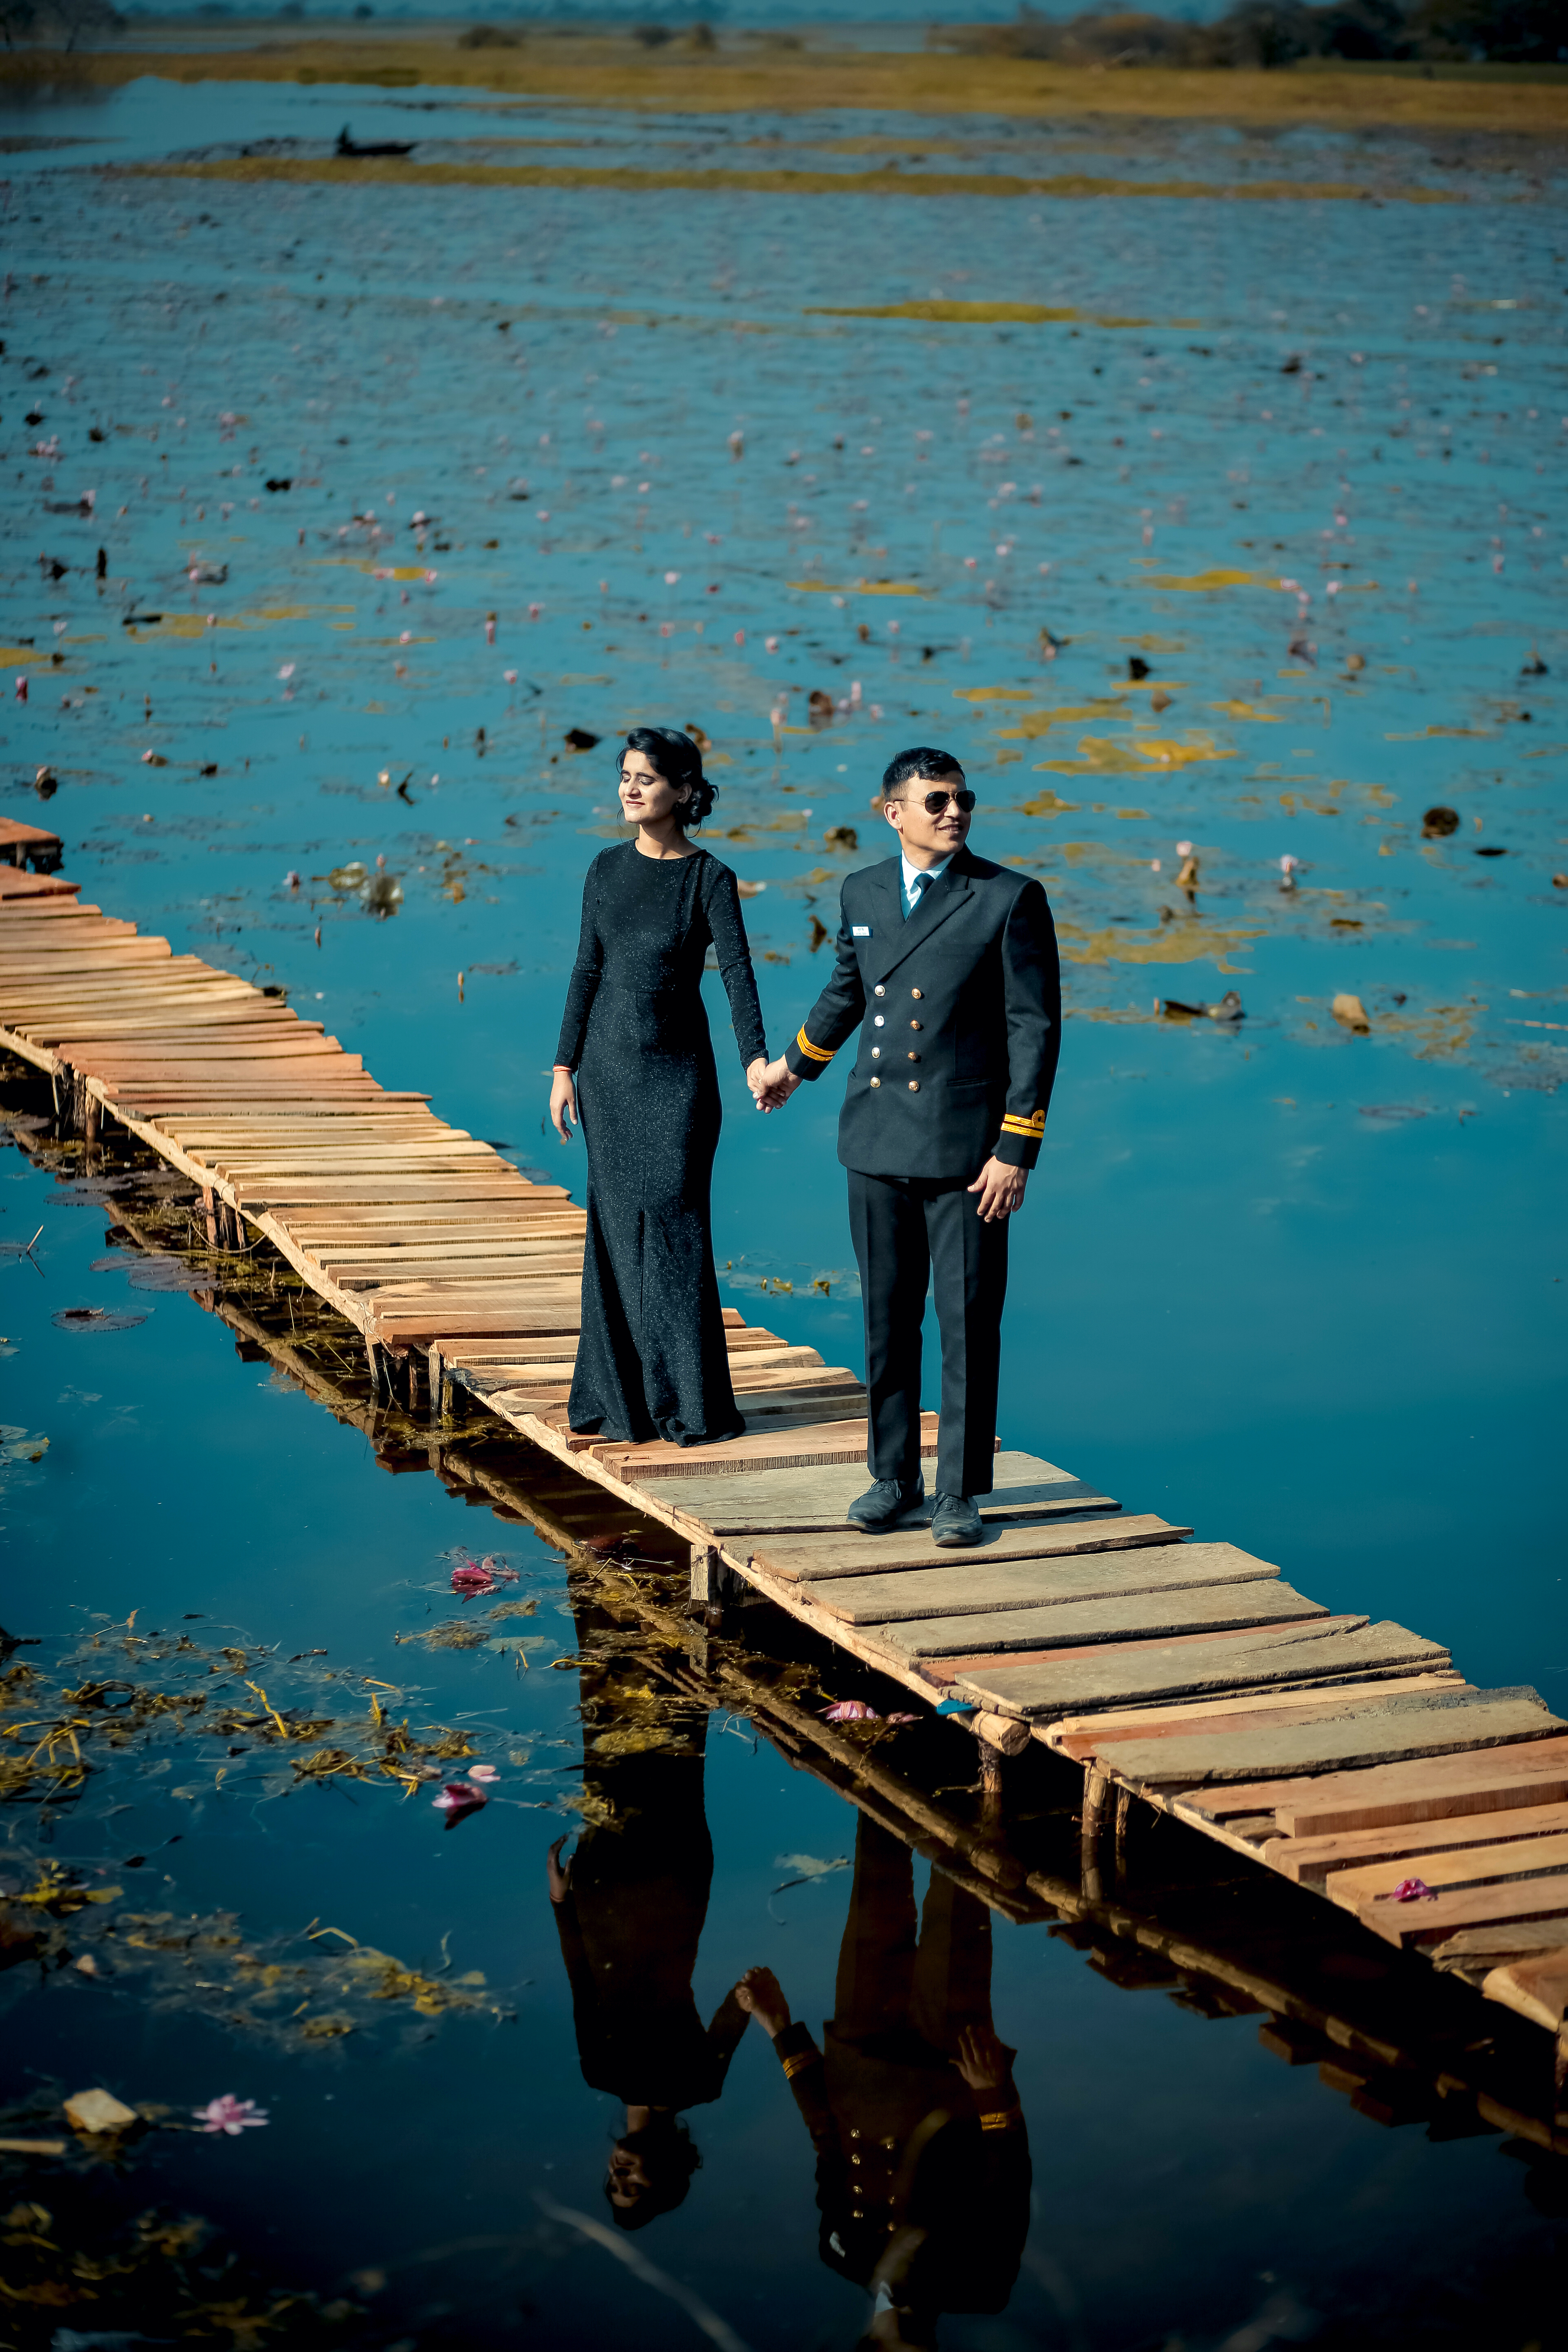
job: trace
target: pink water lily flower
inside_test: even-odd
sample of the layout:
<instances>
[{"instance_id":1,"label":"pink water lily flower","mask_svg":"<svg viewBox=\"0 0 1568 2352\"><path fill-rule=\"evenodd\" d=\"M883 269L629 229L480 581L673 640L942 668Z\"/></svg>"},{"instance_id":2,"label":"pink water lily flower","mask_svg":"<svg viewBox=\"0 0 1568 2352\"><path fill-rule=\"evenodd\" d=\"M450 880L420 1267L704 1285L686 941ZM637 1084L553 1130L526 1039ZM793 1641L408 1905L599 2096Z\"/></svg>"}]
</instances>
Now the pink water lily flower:
<instances>
[{"instance_id":1,"label":"pink water lily flower","mask_svg":"<svg viewBox=\"0 0 1568 2352\"><path fill-rule=\"evenodd\" d=\"M837 1703L823 1710L825 1719L831 1723L879 1720L877 1711L867 1703L850 1699Z\"/></svg>"},{"instance_id":2,"label":"pink water lily flower","mask_svg":"<svg viewBox=\"0 0 1568 2352\"><path fill-rule=\"evenodd\" d=\"M1436 1894L1420 1877L1412 1877L1402 1881L1387 1894L1377 1898L1403 1903L1416 1900L1437 1900Z\"/></svg>"},{"instance_id":3,"label":"pink water lily flower","mask_svg":"<svg viewBox=\"0 0 1568 2352\"><path fill-rule=\"evenodd\" d=\"M454 1821L486 1803L488 1800L483 1790L465 1781L446 1783L432 1802L433 1809L441 1810Z\"/></svg>"},{"instance_id":4,"label":"pink water lily flower","mask_svg":"<svg viewBox=\"0 0 1568 2352\"><path fill-rule=\"evenodd\" d=\"M269 2121L268 2112L258 2108L254 2100L240 2100L230 2095L222 2095L209 2102L205 2107L193 2111L193 2116L205 2133L237 2137L247 2128L265 2126Z\"/></svg>"}]
</instances>

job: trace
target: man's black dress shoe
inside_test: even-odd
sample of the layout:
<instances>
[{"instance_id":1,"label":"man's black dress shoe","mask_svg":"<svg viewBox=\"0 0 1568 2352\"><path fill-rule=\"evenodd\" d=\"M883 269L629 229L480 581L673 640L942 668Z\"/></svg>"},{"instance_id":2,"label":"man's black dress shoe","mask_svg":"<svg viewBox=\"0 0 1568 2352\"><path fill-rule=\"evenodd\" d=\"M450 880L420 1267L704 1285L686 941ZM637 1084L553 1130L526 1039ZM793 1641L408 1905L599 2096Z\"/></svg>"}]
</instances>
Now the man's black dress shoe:
<instances>
[{"instance_id":1,"label":"man's black dress shoe","mask_svg":"<svg viewBox=\"0 0 1568 2352\"><path fill-rule=\"evenodd\" d=\"M963 1548L979 1544L983 1537L983 1525L978 1506L972 1498L939 1491L934 1497L931 1528L932 1541L941 1548Z\"/></svg>"},{"instance_id":2,"label":"man's black dress shoe","mask_svg":"<svg viewBox=\"0 0 1568 2352\"><path fill-rule=\"evenodd\" d=\"M925 1494L922 1475L911 1482L880 1479L850 1505L847 1513L847 1522L866 1532L883 1532L890 1529L924 1505Z\"/></svg>"}]
</instances>

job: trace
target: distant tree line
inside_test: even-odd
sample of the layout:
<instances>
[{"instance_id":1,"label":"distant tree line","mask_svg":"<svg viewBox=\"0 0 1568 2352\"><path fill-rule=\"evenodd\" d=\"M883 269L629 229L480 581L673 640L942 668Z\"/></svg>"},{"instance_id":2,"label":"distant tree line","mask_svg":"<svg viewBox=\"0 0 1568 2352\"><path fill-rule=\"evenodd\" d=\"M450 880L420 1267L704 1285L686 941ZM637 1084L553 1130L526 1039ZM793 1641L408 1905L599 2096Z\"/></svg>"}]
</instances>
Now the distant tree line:
<instances>
[{"instance_id":1,"label":"distant tree line","mask_svg":"<svg viewBox=\"0 0 1568 2352\"><path fill-rule=\"evenodd\" d=\"M1568 60L1568 8L1563 0L1235 0L1225 16L1202 26L1140 10L1097 6L1066 21L1048 19L1026 5L1010 24L932 26L927 44L959 52L1103 65L1276 68L1314 58L1429 62L1481 61L1545 64Z\"/></svg>"},{"instance_id":2,"label":"distant tree line","mask_svg":"<svg viewBox=\"0 0 1568 2352\"><path fill-rule=\"evenodd\" d=\"M0 37L6 49L14 48L18 40L39 41L73 52L79 42L124 28L125 20L109 0L0 0Z\"/></svg>"}]
</instances>

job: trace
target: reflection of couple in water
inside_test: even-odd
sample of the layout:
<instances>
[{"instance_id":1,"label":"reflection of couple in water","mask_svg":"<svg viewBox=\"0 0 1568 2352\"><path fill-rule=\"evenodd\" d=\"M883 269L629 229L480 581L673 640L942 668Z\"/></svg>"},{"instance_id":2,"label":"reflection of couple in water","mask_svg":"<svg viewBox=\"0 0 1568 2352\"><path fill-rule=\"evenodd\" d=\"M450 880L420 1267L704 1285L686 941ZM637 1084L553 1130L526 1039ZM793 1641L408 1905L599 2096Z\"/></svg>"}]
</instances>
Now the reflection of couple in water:
<instances>
[{"instance_id":1,"label":"reflection of couple in water","mask_svg":"<svg viewBox=\"0 0 1568 2352\"><path fill-rule=\"evenodd\" d=\"M874 2295L868 2336L881 2344L929 2344L941 2312L997 2313L1006 2305L1027 2228L1031 2165L1007 2050L991 2024L991 1919L984 1905L934 1869L917 1920L911 1853L894 1835L862 1817L830 2019L819 2049L769 1969L749 1969L704 2027L691 1989L714 1864L703 1793L705 1714L696 1706L652 1721L643 1665L612 1659L584 1668L584 1767L593 1821L564 1866L559 1840L549 1854L550 1894L570 1983L584 2079L625 2103L626 2123L611 2151L605 2190L618 2226L634 2231L682 2203L700 2158L681 2115L717 2099L752 2015L769 2032L816 2152L820 2254L828 2267ZM616 1754L627 1736L666 1741Z\"/></svg>"},{"instance_id":2,"label":"reflection of couple in water","mask_svg":"<svg viewBox=\"0 0 1568 2352\"><path fill-rule=\"evenodd\" d=\"M637 836L597 856L585 880L581 935L553 1073L550 1115L563 1141L580 1119L589 1158L581 1330L568 1410L572 1429L627 1443L716 1444L741 1435L711 1251L710 1191L721 1123L720 1092L700 986L708 948L714 949L743 1066L759 1108L781 1109L802 1082L817 1077L859 1029L838 1131L865 1313L870 1488L849 1507L850 1521L871 1533L925 1511L921 1419L921 1320L932 1287L942 1338L942 1403L931 1533L947 1548L981 1541L980 1498L991 1492L1008 1227L1040 1150L1060 1034L1059 984L1051 916L1038 882L972 854L967 845L975 796L951 754L924 747L898 754L883 775L881 806L899 854L845 878L833 973L785 1055L770 1062L734 874L688 837L715 800L693 740L671 729L637 729L620 752L619 799Z\"/></svg>"}]
</instances>

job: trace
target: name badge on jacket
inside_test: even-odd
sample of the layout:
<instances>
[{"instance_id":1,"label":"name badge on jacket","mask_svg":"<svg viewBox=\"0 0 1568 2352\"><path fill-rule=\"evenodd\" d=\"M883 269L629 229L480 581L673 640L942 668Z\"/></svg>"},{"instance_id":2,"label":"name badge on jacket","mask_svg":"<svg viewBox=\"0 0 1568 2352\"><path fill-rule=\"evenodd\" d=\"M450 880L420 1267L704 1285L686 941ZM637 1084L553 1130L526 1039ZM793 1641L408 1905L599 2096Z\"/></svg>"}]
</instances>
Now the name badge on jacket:
<instances>
[{"instance_id":1,"label":"name badge on jacket","mask_svg":"<svg viewBox=\"0 0 1568 2352\"><path fill-rule=\"evenodd\" d=\"M871 927L867 925L857 925L851 927L852 936L858 938L871 938Z\"/></svg>"}]
</instances>

